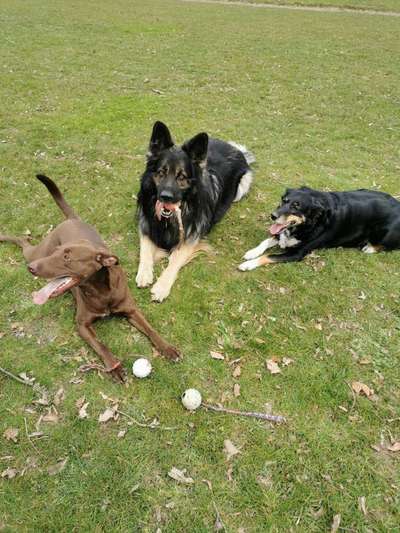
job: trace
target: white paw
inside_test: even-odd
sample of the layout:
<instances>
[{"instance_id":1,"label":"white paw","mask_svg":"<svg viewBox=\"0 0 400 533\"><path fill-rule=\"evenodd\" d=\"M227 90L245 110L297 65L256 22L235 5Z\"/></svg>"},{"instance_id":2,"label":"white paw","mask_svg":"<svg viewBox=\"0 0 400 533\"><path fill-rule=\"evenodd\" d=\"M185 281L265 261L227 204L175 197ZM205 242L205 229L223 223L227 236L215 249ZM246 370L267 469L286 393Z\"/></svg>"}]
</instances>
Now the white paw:
<instances>
[{"instance_id":1,"label":"white paw","mask_svg":"<svg viewBox=\"0 0 400 533\"><path fill-rule=\"evenodd\" d=\"M165 284L161 283L158 281L152 288L151 290L152 300L157 302L161 302L167 298L169 296L170 292L170 287L169 287Z\"/></svg>"},{"instance_id":2,"label":"white paw","mask_svg":"<svg viewBox=\"0 0 400 533\"><path fill-rule=\"evenodd\" d=\"M148 286L152 284L153 282L153 273L151 269L139 269L138 273L136 277L136 283L138 287L143 288Z\"/></svg>"},{"instance_id":3,"label":"white paw","mask_svg":"<svg viewBox=\"0 0 400 533\"><path fill-rule=\"evenodd\" d=\"M370 254L377 253L377 251L375 247L370 244L366 244L362 249L362 252L365 253Z\"/></svg>"},{"instance_id":4,"label":"white paw","mask_svg":"<svg viewBox=\"0 0 400 533\"><path fill-rule=\"evenodd\" d=\"M243 257L243 259L248 260L256 259L260 255L263 253L263 250L260 251L257 246L256 248L255 248L248 251L247 251Z\"/></svg>"},{"instance_id":5,"label":"white paw","mask_svg":"<svg viewBox=\"0 0 400 533\"><path fill-rule=\"evenodd\" d=\"M258 267L259 266L256 258L242 263L238 266L238 269L242 271L247 271L252 270Z\"/></svg>"}]
</instances>

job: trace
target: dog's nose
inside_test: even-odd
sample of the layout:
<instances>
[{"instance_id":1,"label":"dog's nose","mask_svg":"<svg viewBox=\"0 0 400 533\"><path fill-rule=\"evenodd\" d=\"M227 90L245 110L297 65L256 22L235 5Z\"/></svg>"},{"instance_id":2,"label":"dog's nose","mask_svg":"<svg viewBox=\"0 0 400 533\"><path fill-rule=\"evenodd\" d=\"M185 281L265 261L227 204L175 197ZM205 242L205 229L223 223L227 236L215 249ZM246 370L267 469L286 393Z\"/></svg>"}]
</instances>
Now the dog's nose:
<instances>
[{"instance_id":1,"label":"dog's nose","mask_svg":"<svg viewBox=\"0 0 400 533\"><path fill-rule=\"evenodd\" d=\"M278 217L277 213L276 212L272 212L274 213L271 213L271 218L273 221L277 219Z\"/></svg>"},{"instance_id":2,"label":"dog's nose","mask_svg":"<svg viewBox=\"0 0 400 533\"><path fill-rule=\"evenodd\" d=\"M167 203L173 202L174 196L172 192L167 190L163 190L160 194L159 196L161 201Z\"/></svg>"},{"instance_id":3,"label":"dog's nose","mask_svg":"<svg viewBox=\"0 0 400 533\"><path fill-rule=\"evenodd\" d=\"M35 276L37 275L37 271L32 265L28 265L28 269L31 274Z\"/></svg>"}]
</instances>

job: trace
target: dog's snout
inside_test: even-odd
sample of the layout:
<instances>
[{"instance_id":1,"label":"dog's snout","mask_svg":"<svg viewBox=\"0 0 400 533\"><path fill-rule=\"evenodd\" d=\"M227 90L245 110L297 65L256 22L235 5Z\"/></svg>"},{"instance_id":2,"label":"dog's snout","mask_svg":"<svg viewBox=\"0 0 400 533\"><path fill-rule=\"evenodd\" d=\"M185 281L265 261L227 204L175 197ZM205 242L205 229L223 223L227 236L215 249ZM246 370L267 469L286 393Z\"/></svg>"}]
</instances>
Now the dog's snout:
<instances>
[{"instance_id":1,"label":"dog's snout","mask_svg":"<svg viewBox=\"0 0 400 533\"><path fill-rule=\"evenodd\" d=\"M271 218L274 222L278 217L278 214L276 212L272 212L271 214Z\"/></svg>"},{"instance_id":2,"label":"dog's snout","mask_svg":"<svg viewBox=\"0 0 400 533\"><path fill-rule=\"evenodd\" d=\"M172 202L174 198L174 194L170 191L168 190L164 190L160 192L159 197L161 201L166 202Z\"/></svg>"},{"instance_id":3,"label":"dog's snout","mask_svg":"<svg viewBox=\"0 0 400 533\"><path fill-rule=\"evenodd\" d=\"M28 267L27 267L30 273L35 276L37 275L37 271L35 267L31 264L29 264Z\"/></svg>"}]
</instances>

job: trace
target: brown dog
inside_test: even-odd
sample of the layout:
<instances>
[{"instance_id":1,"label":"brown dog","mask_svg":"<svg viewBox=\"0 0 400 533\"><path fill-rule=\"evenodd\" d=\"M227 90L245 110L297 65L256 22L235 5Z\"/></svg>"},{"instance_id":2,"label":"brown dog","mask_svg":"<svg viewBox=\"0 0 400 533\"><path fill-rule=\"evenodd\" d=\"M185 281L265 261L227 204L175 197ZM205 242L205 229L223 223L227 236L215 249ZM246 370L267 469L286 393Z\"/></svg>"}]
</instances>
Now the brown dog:
<instances>
[{"instance_id":1,"label":"brown dog","mask_svg":"<svg viewBox=\"0 0 400 533\"><path fill-rule=\"evenodd\" d=\"M13 242L22 248L25 259L29 262L28 269L33 275L51 280L47 285L33 295L33 299L36 304L43 304L50 298L54 298L71 289L77 304L76 319L80 336L91 346L104 362L105 369L116 381L124 381L125 373L120 362L105 345L97 339L92 324L97 319L112 314L125 315L131 324L147 336L159 352L171 360L179 359L179 352L162 338L151 326L139 310L129 291L124 271L118 264L118 258L110 253L102 239L94 228L80 220L64 199L58 188L51 179L42 175L36 177L44 184L67 219L50 232L38 246L32 246L27 239L0 235L0 241Z\"/></svg>"}]
</instances>

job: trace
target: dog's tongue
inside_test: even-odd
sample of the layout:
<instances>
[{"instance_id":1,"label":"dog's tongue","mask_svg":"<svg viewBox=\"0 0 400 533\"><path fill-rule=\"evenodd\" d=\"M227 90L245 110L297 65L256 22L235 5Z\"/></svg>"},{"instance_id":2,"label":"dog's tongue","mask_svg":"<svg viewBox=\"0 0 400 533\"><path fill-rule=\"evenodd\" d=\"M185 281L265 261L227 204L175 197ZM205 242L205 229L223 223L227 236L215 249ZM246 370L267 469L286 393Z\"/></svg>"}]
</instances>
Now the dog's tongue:
<instances>
[{"instance_id":1,"label":"dog's tongue","mask_svg":"<svg viewBox=\"0 0 400 533\"><path fill-rule=\"evenodd\" d=\"M33 302L36 304L41 305L47 302L53 292L62 285L70 281L73 278L67 277L61 277L63 278L58 278L50 282L38 291L32 294L33 298Z\"/></svg>"},{"instance_id":2,"label":"dog's tongue","mask_svg":"<svg viewBox=\"0 0 400 533\"><path fill-rule=\"evenodd\" d=\"M272 235L276 235L280 233L286 226L287 228L287 224L273 224L270 228L269 230Z\"/></svg>"}]
</instances>

